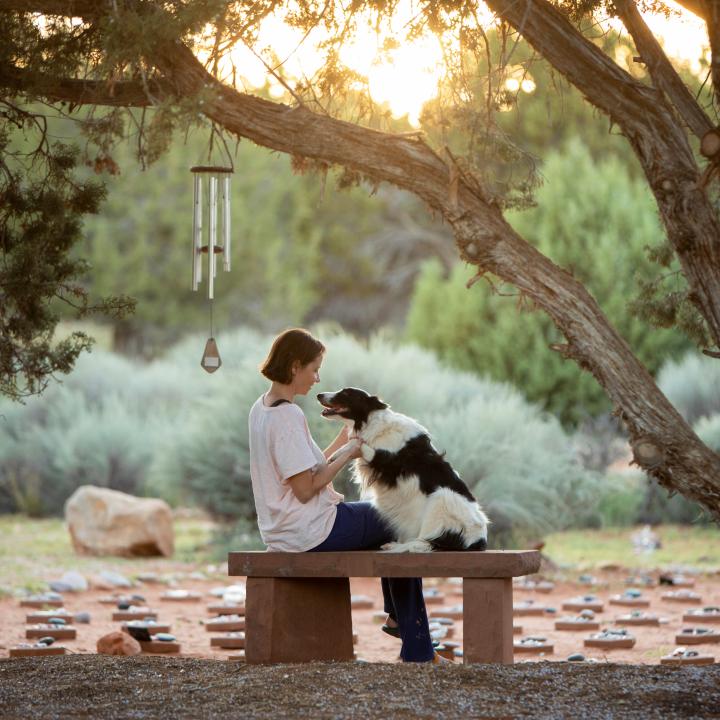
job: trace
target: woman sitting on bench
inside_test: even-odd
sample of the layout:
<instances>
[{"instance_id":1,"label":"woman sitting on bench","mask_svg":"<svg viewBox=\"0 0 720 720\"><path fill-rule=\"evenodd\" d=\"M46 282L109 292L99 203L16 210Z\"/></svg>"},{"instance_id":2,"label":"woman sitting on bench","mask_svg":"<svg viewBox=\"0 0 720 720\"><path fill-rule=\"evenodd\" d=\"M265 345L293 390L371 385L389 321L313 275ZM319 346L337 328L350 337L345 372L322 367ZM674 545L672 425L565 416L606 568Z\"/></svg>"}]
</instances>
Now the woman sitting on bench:
<instances>
[{"instance_id":1,"label":"woman sitting on bench","mask_svg":"<svg viewBox=\"0 0 720 720\"><path fill-rule=\"evenodd\" d=\"M346 463L360 456L360 440L348 438L348 428L344 427L324 453L312 439L303 410L293 402L296 395L306 395L320 379L319 374L325 351L323 344L304 329L290 329L280 334L275 340L260 372L272 382L271 387L253 405L249 417L251 478L260 534L269 550L287 552L373 550L395 539L370 502L343 502L343 496L334 490L331 482ZM381 578L387 620L382 629L389 634L402 639L401 658L407 662L449 662L433 651L420 578Z\"/></svg>"}]
</instances>

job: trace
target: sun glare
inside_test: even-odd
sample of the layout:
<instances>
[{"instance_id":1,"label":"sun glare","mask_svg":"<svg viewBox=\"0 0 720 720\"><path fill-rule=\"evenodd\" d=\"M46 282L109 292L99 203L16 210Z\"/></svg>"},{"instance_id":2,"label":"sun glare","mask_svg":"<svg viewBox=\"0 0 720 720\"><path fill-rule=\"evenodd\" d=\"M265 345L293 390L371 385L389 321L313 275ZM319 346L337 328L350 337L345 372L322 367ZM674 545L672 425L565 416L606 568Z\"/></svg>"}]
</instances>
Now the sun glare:
<instances>
[{"instance_id":1,"label":"sun glare","mask_svg":"<svg viewBox=\"0 0 720 720\"><path fill-rule=\"evenodd\" d=\"M358 28L366 28L354 35L354 41L341 49L340 59L346 66L365 78L370 94L376 102L387 105L394 118L406 117L411 126L418 127L423 104L436 97L444 71L442 49L438 38L429 33L411 41L404 39L403 28L418 9L412 0L403 0L391 21L392 30L379 35L366 23L358 22ZM282 74L289 86L313 76L324 61L316 47L325 37L318 28L308 34L283 22L282 16L274 15L263 21L256 46L252 49L237 45L232 52L232 59L240 75L239 82L249 89L267 86L272 97L279 99L288 96L288 90L276 75ZM704 24L699 18L680 8L671 0L666 0L669 6L681 12L669 18L646 12L643 17L670 56L685 64L696 74L701 71L703 58L707 53L707 36ZM510 90L532 93L536 85L529 77L517 78L510 76L505 86ZM492 24L492 14L486 10L479 18L486 26ZM395 40L394 49L383 49L385 39Z\"/></svg>"}]
</instances>

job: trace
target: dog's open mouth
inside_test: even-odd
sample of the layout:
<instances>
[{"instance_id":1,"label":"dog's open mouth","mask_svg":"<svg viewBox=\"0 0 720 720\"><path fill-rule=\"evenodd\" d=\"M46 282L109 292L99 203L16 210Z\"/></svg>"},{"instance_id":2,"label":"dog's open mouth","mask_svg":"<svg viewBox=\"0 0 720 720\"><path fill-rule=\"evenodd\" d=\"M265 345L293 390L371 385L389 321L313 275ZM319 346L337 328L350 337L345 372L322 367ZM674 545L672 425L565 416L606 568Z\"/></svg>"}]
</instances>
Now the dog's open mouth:
<instances>
[{"instance_id":1,"label":"dog's open mouth","mask_svg":"<svg viewBox=\"0 0 720 720\"><path fill-rule=\"evenodd\" d=\"M324 403L320 403L323 405L323 409L320 414L325 417L329 417L333 415L339 414L346 411L348 409L340 406L335 407Z\"/></svg>"}]
</instances>

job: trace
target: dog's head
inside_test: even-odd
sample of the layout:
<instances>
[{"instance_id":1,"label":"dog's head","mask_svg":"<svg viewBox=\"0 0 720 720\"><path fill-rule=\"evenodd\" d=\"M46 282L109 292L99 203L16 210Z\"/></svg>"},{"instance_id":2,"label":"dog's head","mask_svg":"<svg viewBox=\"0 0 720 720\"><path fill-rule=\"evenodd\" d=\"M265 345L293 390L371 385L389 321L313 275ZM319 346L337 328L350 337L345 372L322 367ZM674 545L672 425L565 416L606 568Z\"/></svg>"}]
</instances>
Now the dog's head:
<instances>
[{"instance_id":1,"label":"dog's head","mask_svg":"<svg viewBox=\"0 0 720 720\"><path fill-rule=\"evenodd\" d=\"M316 396L323 407L322 415L329 419L337 419L358 430L366 423L370 414L375 411L385 409L389 406L383 402L376 396L370 395L361 389L353 388L345 388L340 391L321 393Z\"/></svg>"}]
</instances>

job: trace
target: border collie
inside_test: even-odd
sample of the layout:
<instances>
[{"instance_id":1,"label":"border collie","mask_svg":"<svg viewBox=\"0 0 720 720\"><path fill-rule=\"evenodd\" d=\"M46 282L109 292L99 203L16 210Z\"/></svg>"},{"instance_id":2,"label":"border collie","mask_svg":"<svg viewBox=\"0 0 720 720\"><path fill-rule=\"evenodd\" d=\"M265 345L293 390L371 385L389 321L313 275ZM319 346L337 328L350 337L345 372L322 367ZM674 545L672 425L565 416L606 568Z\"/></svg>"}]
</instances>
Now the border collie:
<instances>
[{"instance_id":1,"label":"border collie","mask_svg":"<svg viewBox=\"0 0 720 720\"><path fill-rule=\"evenodd\" d=\"M427 430L411 418L394 411L377 397L355 388L346 388L339 391L318 394L317 399L323 407L322 415L329 419L338 419L350 427L350 436L362 439L362 457L355 461L355 480L361 487L363 497L369 497L382 517L395 534L397 541L383 545L382 550L397 552L425 552L433 550L485 550L487 546L487 528L489 521L469 489L452 467L433 446Z\"/></svg>"}]
</instances>

